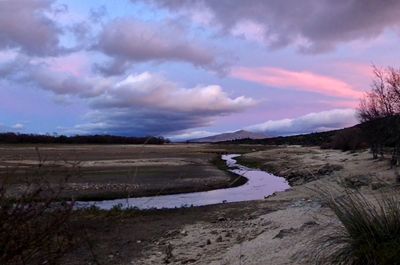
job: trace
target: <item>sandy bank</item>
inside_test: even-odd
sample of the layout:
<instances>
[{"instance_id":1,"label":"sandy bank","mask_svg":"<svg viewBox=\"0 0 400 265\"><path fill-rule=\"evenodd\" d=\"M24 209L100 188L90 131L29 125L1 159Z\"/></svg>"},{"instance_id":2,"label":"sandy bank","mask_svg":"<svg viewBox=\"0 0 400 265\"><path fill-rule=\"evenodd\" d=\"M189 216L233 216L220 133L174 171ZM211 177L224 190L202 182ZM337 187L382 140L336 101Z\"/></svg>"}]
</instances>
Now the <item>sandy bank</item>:
<instances>
[{"instance_id":1,"label":"sandy bank","mask_svg":"<svg viewBox=\"0 0 400 265\"><path fill-rule=\"evenodd\" d=\"M390 168L387 161L372 160L370 154L366 151L353 153L305 147L280 147L273 149L246 154L242 159L253 165L257 164L264 168L273 168L273 173L288 177L295 186L289 191L280 193L261 201L245 204L249 211L244 215L237 216L231 211L225 212L223 208L219 208L219 218L212 220L200 221L185 225L169 232L168 236L161 238L156 245L149 245L135 264L162 264L167 260L172 264L248 264L252 265L279 264L310 264L310 257L313 253L313 242L338 223L328 208L323 207L310 189L318 189L319 187L340 188L344 185L359 188L366 194L371 194L395 183L395 173ZM171 250L171 256L167 258L167 249ZM262 211L262 207L269 210Z\"/></svg>"}]
</instances>

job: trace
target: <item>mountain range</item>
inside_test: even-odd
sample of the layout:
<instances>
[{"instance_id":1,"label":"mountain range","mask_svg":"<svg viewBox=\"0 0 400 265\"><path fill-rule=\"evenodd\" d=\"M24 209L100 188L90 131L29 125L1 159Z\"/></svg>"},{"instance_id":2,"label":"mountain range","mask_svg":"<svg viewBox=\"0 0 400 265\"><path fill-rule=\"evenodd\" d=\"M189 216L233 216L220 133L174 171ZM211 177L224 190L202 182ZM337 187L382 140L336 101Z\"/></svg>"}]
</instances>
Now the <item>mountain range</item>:
<instances>
[{"instance_id":1,"label":"mountain range","mask_svg":"<svg viewBox=\"0 0 400 265\"><path fill-rule=\"evenodd\" d=\"M251 132L243 130L233 132L229 133L224 133L206 137L188 140L187 142L200 143L210 143L224 141L236 140L245 139L262 139L267 138L267 136L262 134L256 133Z\"/></svg>"}]
</instances>

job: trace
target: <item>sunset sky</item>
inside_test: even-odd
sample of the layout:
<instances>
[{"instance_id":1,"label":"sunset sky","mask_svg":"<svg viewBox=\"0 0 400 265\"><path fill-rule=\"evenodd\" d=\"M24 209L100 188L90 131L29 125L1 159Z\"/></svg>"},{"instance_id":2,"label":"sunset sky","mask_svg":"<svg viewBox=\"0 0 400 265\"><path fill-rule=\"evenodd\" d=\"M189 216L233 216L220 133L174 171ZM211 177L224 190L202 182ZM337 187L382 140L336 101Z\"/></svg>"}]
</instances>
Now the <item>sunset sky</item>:
<instances>
[{"instance_id":1,"label":"sunset sky","mask_svg":"<svg viewBox=\"0 0 400 265\"><path fill-rule=\"evenodd\" d=\"M160 135L179 140L244 129L269 135L286 135L341 128L357 123L355 112L359 99L369 88L371 80L371 65L399 67L400 43L400 0L285 0L153 0L85 0L58 1L20 0L0 0L0 132L10 131L26 133L91 134L109 134L133 136Z\"/></svg>"}]
</instances>

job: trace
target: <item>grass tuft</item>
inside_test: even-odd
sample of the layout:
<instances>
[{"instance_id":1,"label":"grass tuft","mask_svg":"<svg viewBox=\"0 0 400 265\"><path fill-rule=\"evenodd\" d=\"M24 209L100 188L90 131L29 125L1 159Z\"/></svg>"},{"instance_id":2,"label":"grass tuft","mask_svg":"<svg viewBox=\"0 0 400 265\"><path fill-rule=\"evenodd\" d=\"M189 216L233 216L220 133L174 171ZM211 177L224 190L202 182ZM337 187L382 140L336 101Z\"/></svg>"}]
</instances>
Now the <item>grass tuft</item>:
<instances>
[{"instance_id":1,"label":"grass tuft","mask_svg":"<svg viewBox=\"0 0 400 265\"><path fill-rule=\"evenodd\" d=\"M400 264L400 201L398 195L391 195L383 194L370 200L360 193L355 191L346 191L344 196L335 197L328 193L324 192L323 196L327 204L333 211L341 224L331 233L323 236L318 242L319 246L316 256L317 264L370 265L391 265Z\"/></svg>"}]
</instances>

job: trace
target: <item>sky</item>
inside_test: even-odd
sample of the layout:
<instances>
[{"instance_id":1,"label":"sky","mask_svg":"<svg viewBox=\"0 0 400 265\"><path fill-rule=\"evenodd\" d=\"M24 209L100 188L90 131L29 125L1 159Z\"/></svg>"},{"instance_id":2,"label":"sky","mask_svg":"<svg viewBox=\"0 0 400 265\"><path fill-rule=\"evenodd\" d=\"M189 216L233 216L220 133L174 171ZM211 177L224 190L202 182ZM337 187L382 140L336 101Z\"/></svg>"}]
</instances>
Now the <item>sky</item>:
<instances>
[{"instance_id":1,"label":"sky","mask_svg":"<svg viewBox=\"0 0 400 265\"><path fill-rule=\"evenodd\" d=\"M343 128L357 124L356 110L360 98L369 90L372 77L371 65L399 67L400 1L396 0L284 0L114 0L0 0L0 132L76 134L110 134L128 136L162 136L177 140L201 137L243 129L271 136L288 135Z\"/></svg>"}]
</instances>

